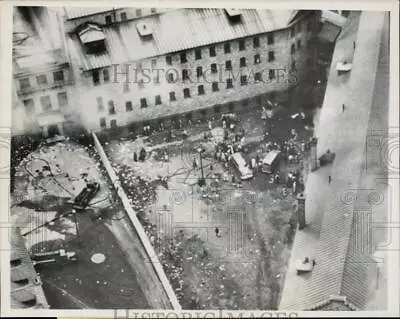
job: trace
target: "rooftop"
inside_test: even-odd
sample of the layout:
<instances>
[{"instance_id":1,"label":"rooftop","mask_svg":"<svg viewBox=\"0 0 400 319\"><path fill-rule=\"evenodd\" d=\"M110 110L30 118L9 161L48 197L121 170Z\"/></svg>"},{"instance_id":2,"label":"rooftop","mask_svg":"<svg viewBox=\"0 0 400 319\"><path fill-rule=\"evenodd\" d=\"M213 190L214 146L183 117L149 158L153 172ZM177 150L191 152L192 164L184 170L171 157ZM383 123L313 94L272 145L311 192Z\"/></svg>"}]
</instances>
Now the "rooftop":
<instances>
[{"instance_id":1,"label":"rooftop","mask_svg":"<svg viewBox=\"0 0 400 319\"><path fill-rule=\"evenodd\" d=\"M371 191L374 186L369 183L362 168L365 157L365 139L367 134L375 82L375 78L364 78L363 73L375 74L377 66L384 16L384 12L366 12L361 15L359 29L364 28L357 36L357 46L362 52L354 55L352 75L348 84L352 110L346 110L346 121L342 116L335 119L337 113L334 109L338 106L337 96L344 93L345 84L338 89L335 64L352 41L352 37L340 39L336 44L329 80L332 84L327 86L323 109L317 129L320 149L332 148L336 154L332 167L322 167L308 176L306 191L306 216L307 227L297 232L293 247L279 309L312 310L332 310L336 308L343 310L364 310L374 289L369 288L376 273L376 263L372 258L372 249L368 231L370 219L379 208L373 206L363 194L366 190ZM308 274L296 275L295 261L306 256L316 259L315 268ZM344 196L349 189L354 195L354 201ZM327 181L329 173L334 178L330 184ZM369 21L376 21L373 26Z\"/></svg>"},{"instance_id":2,"label":"rooftop","mask_svg":"<svg viewBox=\"0 0 400 319\"><path fill-rule=\"evenodd\" d=\"M108 7L64 7L64 10L67 20L75 19L88 16L111 11L115 10L120 8Z\"/></svg>"},{"instance_id":3,"label":"rooftop","mask_svg":"<svg viewBox=\"0 0 400 319\"><path fill-rule=\"evenodd\" d=\"M87 54L76 34L71 36L70 41L83 69L88 70L105 67L115 64L129 62L203 46L213 43L218 43L286 28L293 17L293 10L268 10L240 9L241 20L235 23L231 22L224 9L216 8L201 8L197 9L184 9L169 11L159 15L146 16L139 20L132 20L104 27L106 52L99 54ZM140 36L136 27L137 23L144 23L152 29L152 37L146 39Z\"/></svg>"},{"instance_id":4,"label":"rooftop","mask_svg":"<svg viewBox=\"0 0 400 319\"><path fill-rule=\"evenodd\" d=\"M41 285L40 279L35 270L32 262L26 249L24 240L18 228L11 228L12 235L11 238L11 259L12 263L11 268L11 308L29 308L33 307L38 308L49 308Z\"/></svg>"}]
</instances>

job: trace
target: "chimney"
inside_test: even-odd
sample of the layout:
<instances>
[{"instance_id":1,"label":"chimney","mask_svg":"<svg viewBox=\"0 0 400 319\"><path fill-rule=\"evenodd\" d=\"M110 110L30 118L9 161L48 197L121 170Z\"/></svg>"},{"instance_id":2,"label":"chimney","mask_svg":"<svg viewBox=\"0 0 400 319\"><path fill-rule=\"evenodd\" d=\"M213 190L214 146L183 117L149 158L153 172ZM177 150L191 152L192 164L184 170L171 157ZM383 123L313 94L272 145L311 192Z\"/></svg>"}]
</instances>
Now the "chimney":
<instances>
[{"instance_id":1,"label":"chimney","mask_svg":"<svg viewBox=\"0 0 400 319\"><path fill-rule=\"evenodd\" d=\"M317 147L318 139L314 137L311 140L309 143L310 155L310 167L311 171L315 171L318 167L317 151Z\"/></svg>"},{"instance_id":2,"label":"chimney","mask_svg":"<svg viewBox=\"0 0 400 319\"><path fill-rule=\"evenodd\" d=\"M299 230L303 229L306 225L305 216L305 197L303 193L301 193L297 195L297 217L299 226Z\"/></svg>"}]
</instances>

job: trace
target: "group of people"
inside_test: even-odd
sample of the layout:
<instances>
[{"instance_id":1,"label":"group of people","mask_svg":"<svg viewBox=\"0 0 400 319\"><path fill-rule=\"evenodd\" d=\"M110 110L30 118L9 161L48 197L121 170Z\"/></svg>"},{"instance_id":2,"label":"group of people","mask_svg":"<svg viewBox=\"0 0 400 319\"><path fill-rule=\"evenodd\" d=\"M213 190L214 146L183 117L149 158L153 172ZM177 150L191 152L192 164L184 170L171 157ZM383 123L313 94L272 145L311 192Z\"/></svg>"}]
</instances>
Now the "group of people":
<instances>
[{"instance_id":1,"label":"group of people","mask_svg":"<svg viewBox=\"0 0 400 319\"><path fill-rule=\"evenodd\" d=\"M147 153L145 149L142 147L139 153L139 156L136 151L134 151L133 156L133 160L136 162L144 162L146 158Z\"/></svg>"}]
</instances>

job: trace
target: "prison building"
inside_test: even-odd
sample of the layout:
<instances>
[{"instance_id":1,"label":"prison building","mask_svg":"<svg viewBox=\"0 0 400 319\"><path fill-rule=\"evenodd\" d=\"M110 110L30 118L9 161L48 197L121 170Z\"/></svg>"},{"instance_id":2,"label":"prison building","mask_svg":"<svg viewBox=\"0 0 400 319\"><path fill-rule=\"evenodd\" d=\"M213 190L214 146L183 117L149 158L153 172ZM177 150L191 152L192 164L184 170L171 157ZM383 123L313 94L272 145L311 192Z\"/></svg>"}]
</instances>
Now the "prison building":
<instances>
[{"instance_id":1,"label":"prison building","mask_svg":"<svg viewBox=\"0 0 400 319\"><path fill-rule=\"evenodd\" d=\"M76 120L74 116L73 89L74 81L67 53L62 38L62 31L57 13L38 7L37 9L22 7L14 10L14 21L16 21L14 28L13 59L13 92L12 101L13 105L12 116L12 136L25 135L41 135L45 137L64 134L68 123L72 123Z\"/></svg>"},{"instance_id":2,"label":"prison building","mask_svg":"<svg viewBox=\"0 0 400 319\"><path fill-rule=\"evenodd\" d=\"M261 106L267 99L286 101L294 87L298 86L312 63L308 44L318 30L318 11L311 11L202 8L198 9L180 9L107 24L87 20L67 33L67 42L76 76L76 93L79 98L80 119L88 131L99 131L124 126L135 130L144 125L158 125L162 120L166 127L179 119L186 121L200 117L208 117L226 110L232 111L239 106L247 108L249 99L255 97Z\"/></svg>"}]
</instances>

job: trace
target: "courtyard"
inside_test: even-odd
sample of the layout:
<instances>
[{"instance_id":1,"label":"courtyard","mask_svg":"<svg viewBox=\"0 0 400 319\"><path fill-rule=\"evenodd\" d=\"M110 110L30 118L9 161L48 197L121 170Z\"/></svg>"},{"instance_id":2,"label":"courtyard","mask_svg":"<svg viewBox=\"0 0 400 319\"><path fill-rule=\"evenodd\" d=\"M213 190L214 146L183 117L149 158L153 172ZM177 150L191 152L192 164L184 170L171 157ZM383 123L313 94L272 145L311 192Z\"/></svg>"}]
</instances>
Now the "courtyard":
<instances>
[{"instance_id":1,"label":"courtyard","mask_svg":"<svg viewBox=\"0 0 400 319\"><path fill-rule=\"evenodd\" d=\"M261 116L262 108L254 108L249 112L235 111L235 129L223 129L228 125L218 116L197 121L191 125L137 137L103 140L103 146L119 177L132 206L144 226L183 309L277 309L295 227L293 216L296 193L300 192L307 174L307 159L305 155L305 144L312 135L313 115L312 111L296 112L276 104L267 118ZM239 171L218 154L218 148L231 147L239 144L241 152L248 163L257 158L257 165L252 167L254 178L241 181ZM269 174L262 172L259 164L270 149L280 149L283 155L276 172ZM292 187L291 177L296 176L297 187ZM146 150L144 158L138 159L142 149ZM239 133L241 138L240 143L234 143ZM200 186L198 181L203 178L206 184Z\"/></svg>"}]
</instances>

